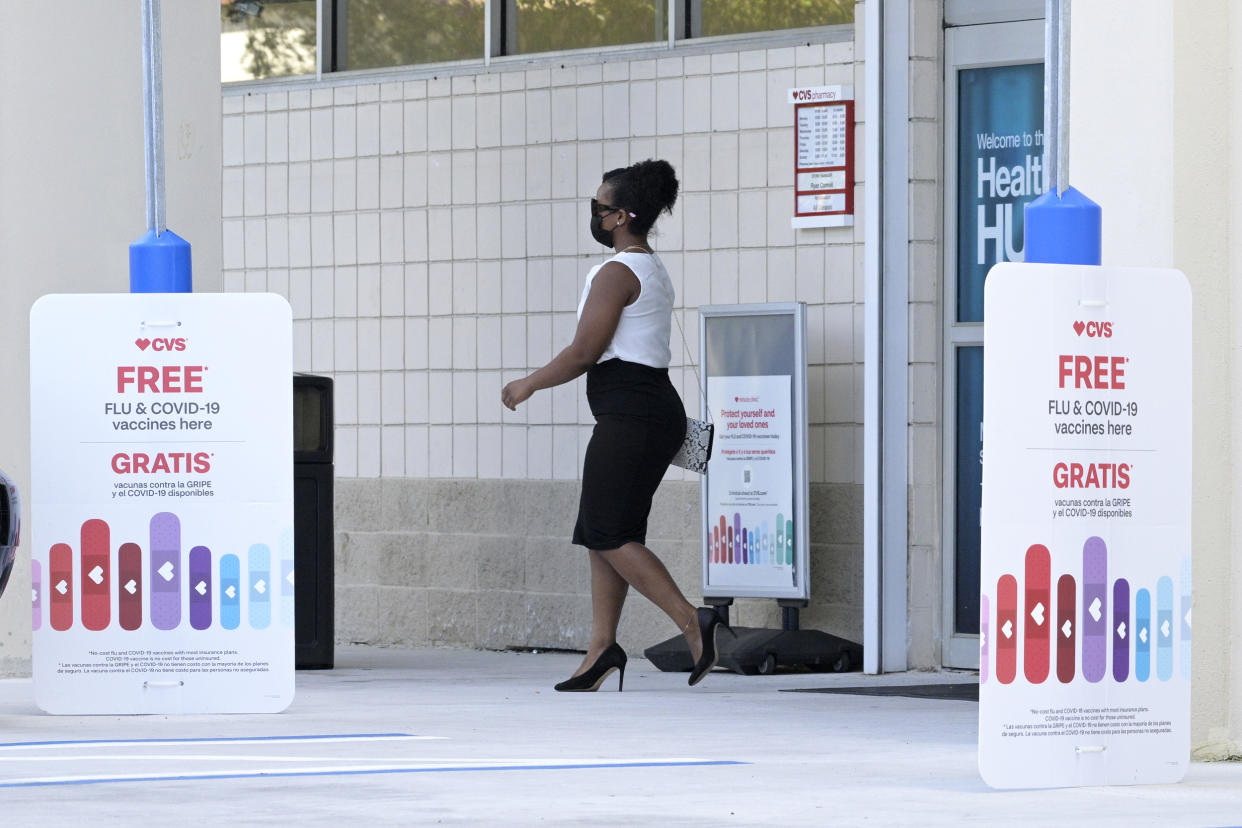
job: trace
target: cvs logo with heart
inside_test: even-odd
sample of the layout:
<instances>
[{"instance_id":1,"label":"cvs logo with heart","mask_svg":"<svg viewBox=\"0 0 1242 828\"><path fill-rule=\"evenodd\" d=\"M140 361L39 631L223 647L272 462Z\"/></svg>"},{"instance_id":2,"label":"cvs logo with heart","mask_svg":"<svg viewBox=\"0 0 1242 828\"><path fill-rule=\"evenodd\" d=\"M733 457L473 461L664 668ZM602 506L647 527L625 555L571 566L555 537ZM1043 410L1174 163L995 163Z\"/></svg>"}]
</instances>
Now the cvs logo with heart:
<instances>
[{"instance_id":1,"label":"cvs logo with heart","mask_svg":"<svg viewBox=\"0 0 1242 828\"><path fill-rule=\"evenodd\" d=\"M151 339L143 337L136 340L134 344L141 350L145 351L149 348L154 351L170 352L175 351L181 352L186 350L187 346L187 341L184 337L172 338L161 338Z\"/></svg>"},{"instance_id":2,"label":"cvs logo with heart","mask_svg":"<svg viewBox=\"0 0 1242 828\"><path fill-rule=\"evenodd\" d=\"M1088 338L1111 338L1113 333L1113 327L1111 321L1102 322L1093 320L1088 322L1076 321L1072 324L1076 335L1081 336L1085 333Z\"/></svg>"}]
</instances>

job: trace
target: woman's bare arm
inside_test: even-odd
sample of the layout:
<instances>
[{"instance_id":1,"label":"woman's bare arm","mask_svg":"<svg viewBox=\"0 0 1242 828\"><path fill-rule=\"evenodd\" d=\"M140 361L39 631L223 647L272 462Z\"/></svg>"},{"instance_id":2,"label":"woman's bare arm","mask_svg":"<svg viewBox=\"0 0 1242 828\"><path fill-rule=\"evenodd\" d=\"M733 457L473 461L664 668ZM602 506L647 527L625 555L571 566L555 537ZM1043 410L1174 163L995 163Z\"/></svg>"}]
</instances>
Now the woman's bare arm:
<instances>
[{"instance_id":1,"label":"woman's bare arm","mask_svg":"<svg viewBox=\"0 0 1242 828\"><path fill-rule=\"evenodd\" d=\"M636 299L641 289L638 279L628 267L616 261L606 263L595 276L572 342L543 367L526 377L507 384L502 391L502 403L511 410L531 396L535 391L560 385L577 378L597 362L612 340L624 308Z\"/></svg>"}]
</instances>

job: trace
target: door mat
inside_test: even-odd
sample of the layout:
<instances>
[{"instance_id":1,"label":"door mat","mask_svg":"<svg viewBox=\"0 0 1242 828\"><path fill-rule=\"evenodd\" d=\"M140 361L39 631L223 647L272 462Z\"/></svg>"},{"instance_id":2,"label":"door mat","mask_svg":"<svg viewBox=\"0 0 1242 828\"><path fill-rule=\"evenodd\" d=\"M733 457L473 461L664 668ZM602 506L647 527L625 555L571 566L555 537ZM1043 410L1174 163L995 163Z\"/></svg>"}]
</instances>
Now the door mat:
<instances>
[{"instance_id":1,"label":"door mat","mask_svg":"<svg viewBox=\"0 0 1242 828\"><path fill-rule=\"evenodd\" d=\"M979 701L979 684L973 683L945 684L863 686L785 689L780 692L827 693L876 696L898 696L918 698L970 701Z\"/></svg>"}]
</instances>

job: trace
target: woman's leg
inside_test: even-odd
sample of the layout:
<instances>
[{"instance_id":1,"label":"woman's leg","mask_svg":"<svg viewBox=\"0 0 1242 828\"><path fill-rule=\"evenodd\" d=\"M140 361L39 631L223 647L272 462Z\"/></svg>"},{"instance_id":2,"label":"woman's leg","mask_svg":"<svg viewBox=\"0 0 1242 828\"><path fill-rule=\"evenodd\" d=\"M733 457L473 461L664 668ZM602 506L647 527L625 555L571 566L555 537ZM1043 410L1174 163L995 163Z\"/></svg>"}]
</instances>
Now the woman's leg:
<instances>
[{"instance_id":1,"label":"woman's leg","mask_svg":"<svg viewBox=\"0 0 1242 828\"><path fill-rule=\"evenodd\" d=\"M629 585L597 551L588 550L591 570L592 622L591 637L584 660L574 674L579 675L591 667L603 652L616 641L616 635L622 609L628 591Z\"/></svg>"},{"instance_id":2,"label":"woman's leg","mask_svg":"<svg viewBox=\"0 0 1242 828\"><path fill-rule=\"evenodd\" d=\"M692 660L697 661L702 651L702 642L698 627L695 607L689 603L672 578L664 564L650 549L636 542L630 542L617 549L596 552L592 552L593 572L596 554L604 560L617 575L666 613L687 639Z\"/></svg>"}]
</instances>

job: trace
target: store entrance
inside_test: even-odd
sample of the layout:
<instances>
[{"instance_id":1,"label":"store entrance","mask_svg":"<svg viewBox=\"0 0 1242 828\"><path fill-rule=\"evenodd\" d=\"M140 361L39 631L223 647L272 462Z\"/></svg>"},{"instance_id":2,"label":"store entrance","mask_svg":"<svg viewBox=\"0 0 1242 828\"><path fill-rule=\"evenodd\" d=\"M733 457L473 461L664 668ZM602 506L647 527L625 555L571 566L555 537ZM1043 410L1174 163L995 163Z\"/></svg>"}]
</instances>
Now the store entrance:
<instances>
[{"instance_id":1,"label":"store entrance","mask_svg":"<svg viewBox=\"0 0 1242 828\"><path fill-rule=\"evenodd\" d=\"M986 272L999 261L1021 261L1024 245L1023 206L1043 192L1043 21L953 27L946 30L945 97L945 218L943 384L943 627L943 663L947 667L978 668L980 531L983 388L983 289Z\"/></svg>"}]
</instances>

